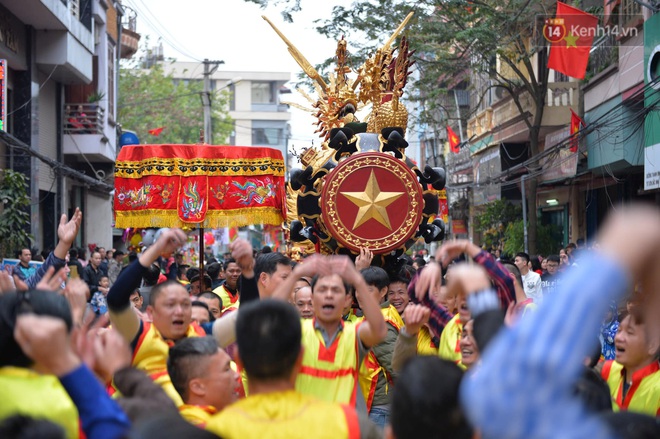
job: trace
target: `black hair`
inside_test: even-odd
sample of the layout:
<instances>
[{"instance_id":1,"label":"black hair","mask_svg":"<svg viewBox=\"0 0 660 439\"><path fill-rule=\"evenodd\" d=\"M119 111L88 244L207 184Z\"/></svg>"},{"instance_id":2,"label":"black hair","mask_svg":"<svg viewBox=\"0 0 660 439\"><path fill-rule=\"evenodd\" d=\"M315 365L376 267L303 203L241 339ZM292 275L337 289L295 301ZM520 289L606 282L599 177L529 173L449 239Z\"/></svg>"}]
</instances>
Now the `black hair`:
<instances>
[{"instance_id":1,"label":"black hair","mask_svg":"<svg viewBox=\"0 0 660 439\"><path fill-rule=\"evenodd\" d=\"M211 322L215 320L215 318L211 312L207 304L204 302L197 300L193 300L191 304L192 307L199 307L203 308L208 312L209 320Z\"/></svg>"},{"instance_id":2,"label":"black hair","mask_svg":"<svg viewBox=\"0 0 660 439\"><path fill-rule=\"evenodd\" d=\"M137 252L133 251L132 251L128 253L128 259L129 263L130 263L138 259L138 255Z\"/></svg>"},{"instance_id":3,"label":"black hair","mask_svg":"<svg viewBox=\"0 0 660 439\"><path fill-rule=\"evenodd\" d=\"M531 259L528 253L524 252L519 252L517 253L516 253L515 257L518 257L523 258L526 262L526 263L530 262Z\"/></svg>"},{"instance_id":4,"label":"black hair","mask_svg":"<svg viewBox=\"0 0 660 439\"><path fill-rule=\"evenodd\" d=\"M1 421L0 426L0 437L16 439L65 439L67 434L61 426L48 419L37 419L23 415L17 414L12 416L8 417Z\"/></svg>"},{"instance_id":5,"label":"black hair","mask_svg":"<svg viewBox=\"0 0 660 439\"><path fill-rule=\"evenodd\" d=\"M167 361L167 370L173 385L176 390L181 396L185 403L188 399L188 385L191 379L200 377L205 373L208 366L208 362L204 360L218 353L219 348L215 339L211 336L204 337L185 337L176 343L169 351L169 355Z\"/></svg>"},{"instance_id":6,"label":"black hair","mask_svg":"<svg viewBox=\"0 0 660 439\"><path fill-rule=\"evenodd\" d=\"M524 286L521 273L518 267L514 264L509 261L500 261L503 266L511 273L515 276L521 288Z\"/></svg>"},{"instance_id":7,"label":"black hair","mask_svg":"<svg viewBox=\"0 0 660 439\"><path fill-rule=\"evenodd\" d=\"M541 262L539 260L539 255L532 255L530 261L531 261L532 271L542 270Z\"/></svg>"},{"instance_id":8,"label":"black hair","mask_svg":"<svg viewBox=\"0 0 660 439\"><path fill-rule=\"evenodd\" d=\"M233 257L229 257L231 258L225 259L224 264L225 262L225 270L230 263L234 263L237 264L237 262Z\"/></svg>"},{"instance_id":9,"label":"black hair","mask_svg":"<svg viewBox=\"0 0 660 439\"><path fill-rule=\"evenodd\" d=\"M559 255L554 254L548 256L547 259L548 262L553 262L558 264L560 263L560 259Z\"/></svg>"},{"instance_id":10,"label":"black hair","mask_svg":"<svg viewBox=\"0 0 660 439\"><path fill-rule=\"evenodd\" d=\"M414 260L415 263L417 263L418 268L424 267L426 264L426 262L424 258L422 257L415 257Z\"/></svg>"},{"instance_id":11,"label":"black hair","mask_svg":"<svg viewBox=\"0 0 660 439\"><path fill-rule=\"evenodd\" d=\"M143 276L143 280L146 286L153 286L157 284L161 273L160 269L156 264L151 264L147 269Z\"/></svg>"},{"instance_id":12,"label":"black hair","mask_svg":"<svg viewBox=\"0 0 660 439\"><path fill-rule=\"evenodd\" d=\"M259 301L254 301L241 307L236 322L236 337L239 354L249 379L268 381L286 379L290 377L301 350L301 343L302 333L299 315L294 307L282 301L268 299Z\"/></svg>"},{"instance_id":13,"label":"black hair","mask_svg":"<svg viewBox=\"0 0 660 439\"><path fill-rule=\"evenodd\" d=\"M190 267L186 272L186 276L188 280L192 279L193 277L198 276L200 272L199 268L195 267Z\"/></svg>"},{"instance_id":14,"label":"black hair","mask_svg":"<svg viewBox=\"0 0 660 439\"><path fill-rule=\"evenodd\" d=\"M574 386L574 394L580 398L587 409L593 413L608 412L612 412L612 400L609 387L607 383L597 372L590 368L584 366L584 371Z\"/></svg>"},{"instance_id":15,"label":"black hair","mask_svg":"<svg viewBox=\"0 0 660 439\"><path fill-rule=\"evenodd\" d=\"M277 270L277 266L280 265L290 266L290 259L284 255L280 253L276 252L267 253L258 255L255 262L254 271L254 275L255 279L259 279L261 273L265 273L271 275Z\"/></svg>"},{"instance_id":16,"label":"black hair","mask_svg":"<svg viewBox=\"0 0 660 439\"><path fill-rule=\"evenodd\" d=\"M180 287L185 289L185 287L179 282L175 280L168 280L156 285L151 289L149 297L149 305L154 306L158 297L162 292L166 288L176 286Z\"/></svg>"},{"instance_id":17,"label":"black hair","mask_svg":"<svg viewBox=\"0 0 660 439\"><path fill-rule=\"evenodd\" d=\"M596 336L595 338L590 357L589 356L590 361L588 365L589 368L593 368L597 365L600 360L600 359L602 352L602 347L600 341Z\"/></svg>"},{"instance_id":18,"label":"black hair","mask_svg":"<svg viewBox=\"0 0 660 439\"><path fill-rule=\"evenodd\" d=\"M376 287L379 291L384 288L388 287L390 283L389 277L386 271L379 267L371 266L361 270L361 274L367 285Z\"/></svg>"},{"instance_id":19,"label":"black hair","mask_svg":"<svg viewBox=\"0 0 660 439\"><path fill-rule=\"evenodd\" d=\"M209 276L210 276L212 280L216 280L221 271L223 271L223 267L222 263L218 262L215 262L210 264L206 267L206 271Z\"/></svg>"},{"instance_id":20,"label":"black hair","mask_svg":"<svg viewBox=\"0 0 660 439\"><path fill-rule=\"evenodd\" d=\"M216 299L219 301L221 308L222 306L222 299L216 294L211 291L206 291L199 294L198 298L203 298Z\"/></svg>"},{"instance_id":21,"label":"black hair","mask_svg":"<svg viewBox=\"0 0 660 439\"><path fill-rule=\"evenodd\" d=\"M273 251L271 247L266 245L262 247L261 252L263 254L265 254L273 252Z\"/></svg>"},{"instance_id":22,"label":"black hair","mask_svg":"<svg viewBox=\"0 0 660 439\"><path fill-rule=\"evenodd\" d=\"M399 439L424 439L438 438L439 428L438 420L442 418L442 437L461 439L470 439L473 435L472 429L463 413L459 400L459 389L463 375L462 371L455 363L432 356L415 357L405 364L400 374L396 385L393 390L390 417L390 421L395 437Z\"/></svg>"},{"instance_id":23,"label":"black hair","mask_svg":"<svg viewBox=\"0 0 660 439\"><path fill-rule=\"evenodd\" d=\"M618 437L622 439L657 439L660 435L660 421L656 418L648 415L625 411L603 414L601 418L607 425L612 432Z\"/></svg>"},{"instance_id":24,"label":"black hair","mask_svg":"<svg viewBox=\"0 0 660 439\"><path fill-rule=\"evenodd\" d=\"M77 259L78 257L78 250L75 248L70 248L68 254L69 252L70 259Z\"/></svg>"},{"instance_id":25,"label":"black hair","mask_svg":"<svg viewBox=\"0 0 660 439\"><path fill-rule=\"evenodd\" d=\"M400 282L408 285L416 275L416 270L410 265L405 264L399 269L395 272L390 274L390 283Z\"/></svg>"},{"instance_id":26,"label":"black hair","mask_svg":"<svg viewBox=\"0 0 660 439\"><path fill-rule=\"evenodd\" d=\"M73 325L69 303L65 297L50 291L30 290L26 292L11 292L0 295L0 366L29 367L33 362L22 350L14 338L14 332L17 316L23 313L29 312L37 315L50 316L63 319L69 332Z\"/></svg>"}]
</instances>

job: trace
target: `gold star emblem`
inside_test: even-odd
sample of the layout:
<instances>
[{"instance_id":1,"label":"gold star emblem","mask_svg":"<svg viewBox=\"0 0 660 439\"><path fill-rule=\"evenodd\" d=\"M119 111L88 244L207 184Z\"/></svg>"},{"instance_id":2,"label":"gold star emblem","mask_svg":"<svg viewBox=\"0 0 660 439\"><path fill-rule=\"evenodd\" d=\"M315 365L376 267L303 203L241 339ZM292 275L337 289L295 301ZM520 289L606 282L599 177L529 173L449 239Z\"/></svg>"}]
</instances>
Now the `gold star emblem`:
<instances>
[{"instance_id":1,"label":"gold star emblem","mask_svg":"<svg viewBox=\"0 0 660 439\"><path fill-rule=\"evenodd\" d=\"M578 48L577 47L576 43L579 38L579 36L578 35L574 35L571 33L570 35L566 35L564 38L567 44L566 45L567 48L574 47Z\"/></svg>"},{"instance_id":2,"label":"gold star emblem","mask_svg":"<svg viewBox=\"0 0 660 439\"><path fill-rule=\"evenodd\" d=\"M359 208L353 227L355 229L366 222L370 219L374 219L386 227L390 230L392 229L386 207L405 193L403 192L381 192L373 170L372 171L363 192L340 192Z\"/></svg>"}]
</instances>

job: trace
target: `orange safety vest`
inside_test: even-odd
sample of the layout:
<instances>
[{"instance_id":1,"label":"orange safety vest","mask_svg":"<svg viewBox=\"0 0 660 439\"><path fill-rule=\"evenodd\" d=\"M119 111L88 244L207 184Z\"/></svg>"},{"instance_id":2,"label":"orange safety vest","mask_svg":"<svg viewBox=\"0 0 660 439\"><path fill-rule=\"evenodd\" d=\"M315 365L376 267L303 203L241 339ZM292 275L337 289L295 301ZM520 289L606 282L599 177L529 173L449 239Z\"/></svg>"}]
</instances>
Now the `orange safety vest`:
<instances>
[{"instance_id":1,"label":"orange safety vest","mask_svg":"<svg viewBox=\"0 0 660 439\"><path fill-rule=\"evenodd\" d=\"M367 406L367 411L370 412L374 398L379 378L382 374L386 381L385 394L389 393L388 384L393 385L393 380L391 376L384 367L382 367L372 349L368 353L359 370L359 383L361 391L365 398ZM390 305L386 308L381 308L385 321L395 328L398 333L405 324L394 306Z\"/></svg>"},{"instance_id":2,"label":"orange safety vest","mask_svg":"<svg viewBox=\"0 0 660 439\"><path fill-rule=\"evenodd\" d=\"M226 289L224 285L220 285L220 286L214 289L213 293L220 297L222 304L222 311L231 307L234 308L238 308L240 303L239 299L241 294L238 292L234 295Z\"/></svg>"},{"instance_id":3,"label":"orange safety vest","mask_svg":"<svg viewBox=\"0 0 660 439\"><path fill-rule=\"evenodd\" d=\"M304 348L302 367L296 381L295 389L304 394L314 396L324 401L350 404L354 407L356 402L358 383L358 346L357 329L360 325L340 321L341 328L330 347L326 346L320 331L315 329L315 318L302 320L302 344Z\"/></svg>"},{"instance_id":4,"label":"orange safety vest","mask_svg":"<svg viewBox=\"0 0 660 439\"><path fill-rule=\"evenodd\" d=\"M425 324L418 333L417 342L417 355L438 355L438 347L434 341L433 336L429 328Z\"/></svg>"},{"instance_id":5,"label":"orange safety vest","mask_svg":"<svg viewBox=\"0 0 660 439\"><path fill-rule=\"evenodd\" d=\"M145 371L152 379L155 383L160 385L175 403L178 407L184 404L181 397L175 389L167 372L167 360L171 343L165 340L152 323L145 323L143 325L143 331L139 336L137 344L133 354L132 365L136 368ZM206 336L205 331L195 323L191 323L187 331L186 337L201 337Z\"/></svg>"},{"instance_id":6,"label":"orange safety vest","mask_svg":"<svg viewBox=\"0 0 660 439\"><path fill-rule=\"evenodd\" d=\"M660 364L657 360L633 374L632 383L626 394L625 399L623 397L623 386L625 378L625 374L624 367L619 363L613 360L605 362L601 371L602 378L607 381L614 404L614 411L625 410L647 414L653 416L660 416Z\"/></svg>"},{"instance_id":7,"label":"orange safety vest","mask_svg":"<svg viewBox=\"0 0 660 439\"><path fill-rule=\"evenodd\" d=\"M254 395L239 401L225 408L218 414L213 416L207 424L207 430L225 439L260 438L279 439L292 439L313 437L317 439L360 439L360 431L357 415L353 407L322 401L295 391L288 391L268 393Z\"/></svg>"},{"instance_id":8,"label":"orange safety vest","mask_svg":"<svg viewBox=\"0 0 660 439\"><path fill-rule=\"evenodd\" d=\"M184 419L192 424L201 428L205 428L207 423L213 415L217 413L217 409L213 406L209 406L191 405L185 404L179 407L179 411L181 415Z\"/></svg>"},{"instance_id":9,"label":"orange safety vest","mask_svg":"<svg viewBox=\"0 0 660 439\"><path fill-rule=\"evenodd\" d=\"M30 369L8 366L0 367L0 420L19 414L38 419L47 419L63 428L68 439L78 439L81 433L78 410L57 377L53 375L42 375Z\"/></svg>"},{"instance_id":10,"label":"orange safety vest","mask_svg":"<svg viewBox=\"0 0 660 439\"><path fill-rule=\"evenodd\" d=\"M441 334L438 350L438 354L441 358L452 361L465 370L466 368L461 362L462 356L461 358L460 346L459 344L462 333L463 326L460 320L460 315L456 314L448 323Z\"/></svg>"}]
</instances>

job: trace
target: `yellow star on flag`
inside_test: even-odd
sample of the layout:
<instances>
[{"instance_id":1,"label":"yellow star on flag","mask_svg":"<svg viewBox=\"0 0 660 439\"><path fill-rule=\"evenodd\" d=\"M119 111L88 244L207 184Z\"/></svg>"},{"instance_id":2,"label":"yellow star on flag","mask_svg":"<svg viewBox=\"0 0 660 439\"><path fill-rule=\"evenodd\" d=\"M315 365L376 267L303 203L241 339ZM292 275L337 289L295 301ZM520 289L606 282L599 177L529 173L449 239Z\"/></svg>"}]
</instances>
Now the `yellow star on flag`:
<instances>
[{"instance_id":1,"label":"yellow star on flag","mask_svg":"<svg viewBox=\"0 0 660 439\"><path fill-rule=\"evenodd\" d=\"M381 192L373 170L372 171L363 192L340 192L359 208L353 227L355 229L365 223L370 219L374 219L390 230L392 229L386 207L395 201L405 193L403 192Z\"/></svg>"},{"instance_id":2,"label":"yellow star on flag","mask_svg":"<svg viewBox=\"0 0 660 439\"><path fill-rule=\"evenodd\" d=\"M569 35L567 34L564 38L567 44L566 45L567 48L574 47L578 48L576 43L579 38L579 36L572 33Z\"/></svg>"}]
</instances>

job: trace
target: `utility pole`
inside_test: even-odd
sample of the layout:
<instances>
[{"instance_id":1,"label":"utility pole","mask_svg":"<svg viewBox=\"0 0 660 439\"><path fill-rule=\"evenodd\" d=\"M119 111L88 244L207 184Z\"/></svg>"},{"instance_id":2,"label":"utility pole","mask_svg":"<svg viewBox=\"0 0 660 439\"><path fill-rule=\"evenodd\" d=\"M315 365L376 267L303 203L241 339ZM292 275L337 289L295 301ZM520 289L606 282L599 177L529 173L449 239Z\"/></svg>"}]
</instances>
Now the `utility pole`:
<instances>
[{"instance_id":1,"label":"utility pole","mask_svg":"<svg viewBox=\"0 0 660 439\"><path fill-rule=\"evenodd\" d=\"M203 75L204 79L204 89L202 95L202 101L204 113L204 122L203 126L204 130L204 143L208 144L212 143L211 103L211 85L210 76L218 69L219 65L224 64L224 61L218 60L213 60L203 59L204 69Z\"/></svg>"},{"instance_id":2,"label":"utility pole","mask_svg":"<svg viewBox=\"0 0 660 439\"><path fill-rule=\"evenodd\" d=\"M203 82L204 89L201 96L202 100L204 121L203 128L203 140L205 144L210 144L212 141L211 94L211 85L210 76L218 69L219 65L224 64L224 61L203 59L204 69L203 75L204 84ZM205 249L204 242L204 227L199 227L199 258L200 280L200 286L203 285L204 279L204 253Z\"/></svg>"}]
</instances>

